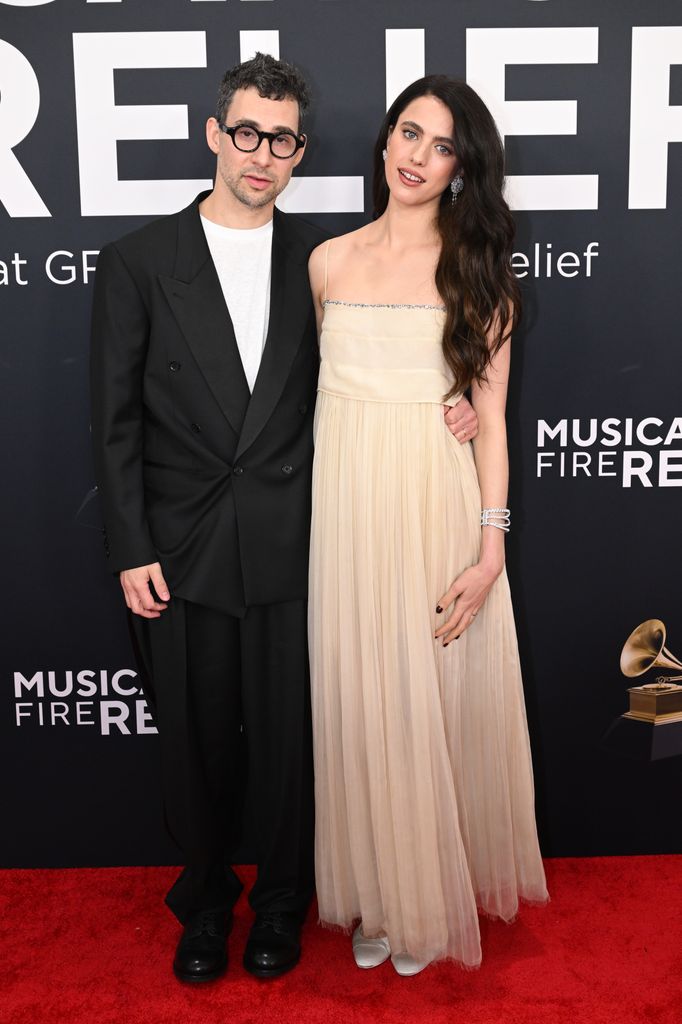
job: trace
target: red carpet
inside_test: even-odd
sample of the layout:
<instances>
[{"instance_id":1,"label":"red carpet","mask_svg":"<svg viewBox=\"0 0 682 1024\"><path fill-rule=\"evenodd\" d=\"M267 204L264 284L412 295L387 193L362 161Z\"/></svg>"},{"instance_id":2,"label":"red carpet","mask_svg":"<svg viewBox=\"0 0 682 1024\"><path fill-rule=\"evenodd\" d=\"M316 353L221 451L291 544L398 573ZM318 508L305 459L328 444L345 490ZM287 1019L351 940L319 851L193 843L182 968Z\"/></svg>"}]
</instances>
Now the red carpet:
<instances>
[{"instance_id":1,"label":"red carpet","mask_svg":"<svg viewBox=\"0 0 682 1024\"><path fill-rule=\"evenodd\" d=\"M241 953L252 915L242 898L230 942L231 962L228 976L203 988L181 986L169 969L179 928L160 900L177 872L169 868L0 871L0 927L3 938L0 966L0 1016L4 1024L267 1024L290 1022L317 1024L446 1024L682 1024L682 856L550 860L546 864L552 902L545 908L524 908L514 925L482 920L483 967L468 973L452 964L440 964L409 980L397 977L389 962L370 972L356 969L346 935L319 929L312 913L305 930L302 962L294 972L273 982L256 982L241 967Z\"/></svg>"}]
</instances>

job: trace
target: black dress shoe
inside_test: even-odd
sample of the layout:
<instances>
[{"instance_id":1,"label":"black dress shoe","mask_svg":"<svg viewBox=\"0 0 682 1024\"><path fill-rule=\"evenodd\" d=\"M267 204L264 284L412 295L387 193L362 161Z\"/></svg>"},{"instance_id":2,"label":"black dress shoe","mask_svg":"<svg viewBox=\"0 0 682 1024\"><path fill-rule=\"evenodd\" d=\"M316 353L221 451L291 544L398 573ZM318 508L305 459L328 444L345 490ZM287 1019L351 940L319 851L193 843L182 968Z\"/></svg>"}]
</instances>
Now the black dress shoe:
<instances>
[{"instance_id":1,"label":"black dress shoe","mask_svg":"<svg viewBox=\"0 0 682 1024\"><path fill-rule=\"evenodd\" d=\"M214 980L225 972L228 963L226 945L227 936L232 925L232 915L222 911L203 911L192 916L185 925L182 936L177 947L173 967L176 977L184 982L202 982Z\"/></svg>"},{"instance_id":2,"label":"black dress shoe","mask_svg":"<svg viewBox=\"0 0 682 1024\"><path fill-rule=\"evenodd\" d=\"M274 978L293 968L298 962L301 950L300 943L301 922L298 913L272 912L262 912L257 914L246 945L243 961L245 969L258 978Z\"/></svg>"}]
</instances>

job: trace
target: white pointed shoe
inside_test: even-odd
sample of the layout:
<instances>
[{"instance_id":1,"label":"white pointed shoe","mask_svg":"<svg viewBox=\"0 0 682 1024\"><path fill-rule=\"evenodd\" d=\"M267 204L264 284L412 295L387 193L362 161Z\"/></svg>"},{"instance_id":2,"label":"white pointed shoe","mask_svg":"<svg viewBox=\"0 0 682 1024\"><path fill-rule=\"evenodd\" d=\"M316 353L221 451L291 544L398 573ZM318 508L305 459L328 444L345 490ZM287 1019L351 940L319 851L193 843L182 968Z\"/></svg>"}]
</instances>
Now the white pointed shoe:
<instances>
[{"instance_id":1,"label":"white pointed shoe","mask_svg":"<svg viewBox=\"0 0 682 1024\"><path fill-rule=\"evenodd\" d=\"M400 976L407 977L416 975L425 969L428 965L430 961L422 962L416 960L404 952L391 954L391 961L395 970Z\"/></svg>"},{"instance_id":2,"label":"white pointed shoe","mask_svg":"<svg viewBox=\"0 0 682 1024\"><path fill-rule=\"evenodd\" d=\"M356 928L352 938L353 953L357 966L364 969L373 968L385 962L391 954L389 942L386 936L375 938L368 938L362 935L361 924Z\"/></svg>"}]
</instances>

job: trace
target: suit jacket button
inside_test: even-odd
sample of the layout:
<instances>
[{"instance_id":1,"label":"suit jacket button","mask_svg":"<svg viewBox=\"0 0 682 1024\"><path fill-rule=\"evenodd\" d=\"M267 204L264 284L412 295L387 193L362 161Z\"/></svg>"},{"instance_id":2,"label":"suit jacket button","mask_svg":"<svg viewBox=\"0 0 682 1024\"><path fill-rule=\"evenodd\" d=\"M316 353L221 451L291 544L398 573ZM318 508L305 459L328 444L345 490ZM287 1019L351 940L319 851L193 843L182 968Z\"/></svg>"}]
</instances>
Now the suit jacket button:
<instances>
[{"instance_id":1,"label":"suit jacket button","mask_svg":"<svg viewBox=\"0 0 682 1024\"><path fill-rule=\"evenodd\" d=\"M233 474L238 476L243 474L244 470L241 466L236 466L234 467L233 468Z\"/></svg>"},{"instance_id":2,"label":"suit jacket button","mask_svg":"<svg viewBox=\"0 0 682 1024\"><path fill-rule=\"evenodd\" d=\"M181 369L181 363L177 361L173 360L174 361L169 362L168 366L171 371L177 371Z\"/></svg>"},{"instance_id":3,"label":"suit jacket button","mask_svg":"<svg viewBox=\"0 0 682 1024\"><path fill-rule=\"evenodd\" d=\"M289 465L290 464L286 464L281 467L281 470L284 474L289 475L293 472L293 466Z\"/></svg>"},{"instance_id":4,"label":"suit jacket button","mask_svg":"<svg viewBox=\"0 0 682 1024\"><path fill-rule=\"evenodd\" d=\"M193 432L197 434L201 432L201 427L196 423L191 423L191 428Z\"/></svg>"},{"instance_id":5,"label":"suit jacket button","mask_svg":"<svg viewBox=\"0 0 682 1024\"><path fill-rule=\"evenodd\" d=\"M298 410L301 415L305 415L307 411L308 407L306 403L303 403L299 405Z\"/></svg>"}]
</instances>

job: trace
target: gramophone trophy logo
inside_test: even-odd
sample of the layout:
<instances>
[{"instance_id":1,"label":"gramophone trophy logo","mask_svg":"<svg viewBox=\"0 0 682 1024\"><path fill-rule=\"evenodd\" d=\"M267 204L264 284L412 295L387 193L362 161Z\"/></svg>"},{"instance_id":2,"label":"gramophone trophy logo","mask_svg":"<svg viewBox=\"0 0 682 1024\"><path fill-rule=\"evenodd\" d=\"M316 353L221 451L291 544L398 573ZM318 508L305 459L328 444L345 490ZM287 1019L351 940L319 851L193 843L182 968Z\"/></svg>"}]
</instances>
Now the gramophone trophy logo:
<instances>
[{"instance_id":1,"label":"gramophone trophy logo","mask_svg":"<svg viewBox=\"0 0 682 1024\"><path fill-rule=\"evenodd\" d=\"M655 666L682 670L682 663L665 648L666 628L662 620L650 619L642 623L631 633L622 650L620 662L621 670L626 677L640 677ZM658 676L655 681L629 688L630 708L625 717L660 725L682 721L682 687L676 680L682 681L682 673L675 676Z\"/></svg>"},{"instance_id":2,"label":"gramophone trophy logo","mask_svg":"<svg viewBox=\"0 0 682 1024\"><path fill-rule=\"evenodd\" d=\"M659 675L652 681L642 682L629 688L629 709L614 722L604 738L606 745L626 755L649 760L656 760L682 754L682 673L674 675ZM648 619L634 629L624 644L620 659L621 672L629 679L639 679L655 668L682 670L682 663L666 647L666 627L660 619Z\"/></svg>"}]
</instances>

